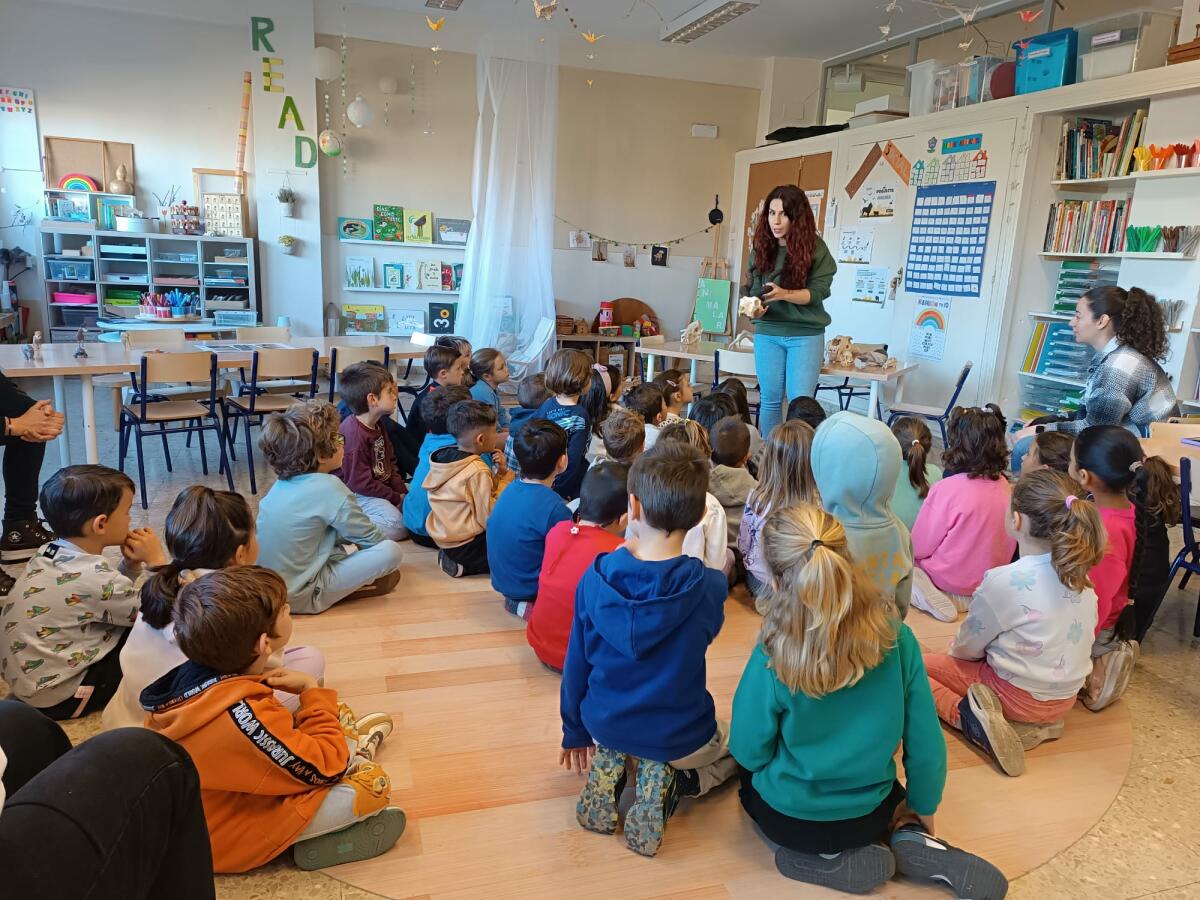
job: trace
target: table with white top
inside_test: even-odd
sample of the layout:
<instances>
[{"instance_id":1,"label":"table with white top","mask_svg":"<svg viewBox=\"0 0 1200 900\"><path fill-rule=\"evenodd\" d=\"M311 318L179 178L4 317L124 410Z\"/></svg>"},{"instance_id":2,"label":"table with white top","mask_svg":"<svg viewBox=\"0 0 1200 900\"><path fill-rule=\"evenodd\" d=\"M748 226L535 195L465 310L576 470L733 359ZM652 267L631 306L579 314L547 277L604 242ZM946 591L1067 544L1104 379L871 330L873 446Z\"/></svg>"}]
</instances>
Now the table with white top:
<instances>
[{"instance_id":1,"label":"table with white top","mask_svg":"<svg viewBox=\"0 0 1200 900\"><path fill-rule=\"evenodd\" d=\"M713 341L702 341L692 344L684 344L680 342L666 342L662 344L636 346L636 353L645 359L645 376L647 381L654 377L655 358L659 356L670 359L681 359L690 361L691 381L695 385L698 362L714 361L718 352L724 354L735 353L752 355L752 351L731 351L726 344ZM894 403L899 403L902 397L904 378L919 367L916 363L898 365L891 369L872 367L863 369L822 366L821 375L867 382L869 388L868 417L879 418L879 402L883 386L890 383L895 385Z\"/></svg>"},{"instance_id":2,"label":"table with white top","mask_svg":"<svg viewBox=\"0 0 1200 900\"><path fill-rule=\"evenodd\" d=\"M85 343L87 357L76 357L77 344L73 343L43 344L40 359L25 359L21 345L0 345L0 371L11 378L51 377L53 381L55 409L66 411L65 383L68 378L79 378L82 397L82 419L87 463L99 463L93 381L96 375L125 374L139 371L144 349L126 349L122 344L102 343ZM317 349L320 363L327 363L331 347L388 345L391 360L418 359L423 357L425 348L403 339L372 336L351 336L312 338L294 336L289 343L289 347ZM175 352L190 352L210 348L218 353L218 366L223 369L245 368L251 364L255 345L211 340L202 347L173 348ZM58 441L62 466L70 465L68 425L66 421Z\"/></svg>"}]
</instances>

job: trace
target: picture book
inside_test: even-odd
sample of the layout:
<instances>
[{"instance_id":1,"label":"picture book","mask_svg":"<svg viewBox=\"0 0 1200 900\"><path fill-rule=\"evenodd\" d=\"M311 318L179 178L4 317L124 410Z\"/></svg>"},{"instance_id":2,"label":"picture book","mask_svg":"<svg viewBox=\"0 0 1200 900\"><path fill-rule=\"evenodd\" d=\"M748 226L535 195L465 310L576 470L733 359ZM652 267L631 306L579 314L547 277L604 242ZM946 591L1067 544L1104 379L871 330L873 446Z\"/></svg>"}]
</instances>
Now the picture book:
<instances>
[{"instance_id":1,"label":"picture book","mask_svg":"<svg viewBox=\"0 0 1200 900\"><path fill-rule=\"evenodd\" d=\"M434 217L431 211L411 210L404 214L404 240L413 243L431 244L433 240L434 227Z\"/></svg>"},{"instance_id":2,"label":"picture book","mask_svg":"<svg viewBox=\"0 0 1200 900\"><path fill-rule=\"evenodd\" d=\"M384 305L342 304L342 324L344 332L381 333L387 330L387 315Z\"/></svg>"},{"instance_id":3,"label":"picture book","mask_svg":"<svg viewBox=\"0 0 1200 900\"><path fill-rule=\"evenodd\" d=\"M418 265L418 290L442 291L442 285L441 262L433 261L421 261Z\"/></svg>"},{"instance_id":4,"label":"picture book","mask_svg":"<svg viewBox=\"0 0 1200 900\"><path fill-rule=\"evenodd\" d=\"M352 239L363 240L371 240L373 235L373 224L371 220L359 218L338 217L338 234L339 240L348 240Z\"/></svg>"},{"instance_id":5,"label":"picture book","mask_svg":"<svg viewBox=\"0 0 1200 900\"><path fill-rule=\"evenodd\" d=\"M345 263L346 278L345 286L351 288L374 288L374 257L347 257Z\"/></svg>"},{"instance_id":6,"label":"picture book","mask_svg":"<svg viewBox=\"0 0 1200 900\"><path fill-rule=\"evenodd\" d=\"M458 245L465 245L471 228L470 220L436 217L436 239L438 243Z\"/></svg>"},{"instance_id":7,"label":"picture book","mask_svg":"<svg viewBox=\"0 0 1200 900\"><path fill-rule=\"evenodd\" d=\"M404 265L397 263L385 263L383 266L383 273L384 287L389 289L398 290L404 289L405 285L405 278Z\"/></svg>"},{"instance_id":8,"label":"picture book","mask_svg":"<svg viewBox=\"0 0 1200 900\"><path fill-rule=\"evenodd\" d=\"M405 242L404 213L404 207L389 205L375 204L373 225L374 239L382 241Z\"/></svg>"}]
</instances>

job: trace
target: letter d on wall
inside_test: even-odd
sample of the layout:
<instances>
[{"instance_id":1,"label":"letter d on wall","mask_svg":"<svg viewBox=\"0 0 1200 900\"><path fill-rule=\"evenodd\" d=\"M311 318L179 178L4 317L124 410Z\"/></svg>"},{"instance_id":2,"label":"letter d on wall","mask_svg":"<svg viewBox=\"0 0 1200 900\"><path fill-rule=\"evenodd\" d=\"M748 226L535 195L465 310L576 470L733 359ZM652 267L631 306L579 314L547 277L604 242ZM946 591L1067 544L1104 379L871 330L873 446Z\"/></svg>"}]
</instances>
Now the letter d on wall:
<instances>
[{"instance_id":1,"label":"letter d on wall","mask_svg":"<svg viewBox=\"0 0 1200 900\"><path fill-rule=\"evenodd\" d=\"M315 142L312 138L298 134L295 138L295 165L299 168L311 168L316 165L317 157L317 146Z\"/></svg>"}]
</instances>

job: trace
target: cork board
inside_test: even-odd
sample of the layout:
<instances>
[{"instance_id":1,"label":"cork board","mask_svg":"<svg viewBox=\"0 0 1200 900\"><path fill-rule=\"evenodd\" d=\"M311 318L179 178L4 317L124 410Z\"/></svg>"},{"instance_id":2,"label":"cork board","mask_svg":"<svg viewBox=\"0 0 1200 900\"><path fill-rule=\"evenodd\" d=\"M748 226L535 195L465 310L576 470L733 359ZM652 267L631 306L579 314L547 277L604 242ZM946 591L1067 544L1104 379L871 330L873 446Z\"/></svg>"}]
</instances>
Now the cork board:
<instances>
[{"instance_id":1,"label":"cork board","mask_svg":"<svg viewBox=\"0 0 1200 900\"><path fill-rule=\"evenodd\" d=\"M136 184L136 173L134 165L134 146L128 143L64 137L45 136L43 141L45 182L48 187L57 187L63 175L78 172L95 180L101 192L107 192L109 182L114 179L117 168L123 164L128 168L128 180Z\"/></svg>"},{"instance_id":2,"label":"cork board","mask_svg":"<svg viewBox=\"0 0 1200 900\"><path fill-rule=\"evenodd\" d=\"M743 231L742 273L743 277L747 269L751 245L750 223L761 202L772 189L782 184L795 184L805 191L818 190L825 191L817 221L818 234L822 231L829 195L828 187L832 157L831 151L805 156L752 164L749 169L748 188Z\"/></svg>"}]
</instances>

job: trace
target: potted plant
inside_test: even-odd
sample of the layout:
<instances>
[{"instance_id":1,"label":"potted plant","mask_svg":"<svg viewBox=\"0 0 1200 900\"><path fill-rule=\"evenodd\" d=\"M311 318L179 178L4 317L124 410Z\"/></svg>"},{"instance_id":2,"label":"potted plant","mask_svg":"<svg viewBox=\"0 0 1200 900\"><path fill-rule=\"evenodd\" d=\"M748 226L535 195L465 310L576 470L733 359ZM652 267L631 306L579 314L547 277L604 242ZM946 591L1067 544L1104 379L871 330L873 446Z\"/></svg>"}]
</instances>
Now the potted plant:
<instances>
[{"instance_id":1,"label":"potted plant","mask_svg":"<svg viewBox=\"0 0 1200 900\"><path fill-rule=\"evenodd\" d=\"M297 196L291 188L286 186L281 186L277 191L276 198L280 205L281 213L285 217L294 217L294 206Z\"/></svg>"},{"instance_id":2,"label":"potted plant","mask_svg":"<svg viewBox=\"0 0 1200 900\"><path fill-rule=\"evenodd\" d=\"M296 252L297 240L294 236L284 234L279 236L278 243L282 252L287 255L292 255Z\"/></svg>"}]
</instances>

